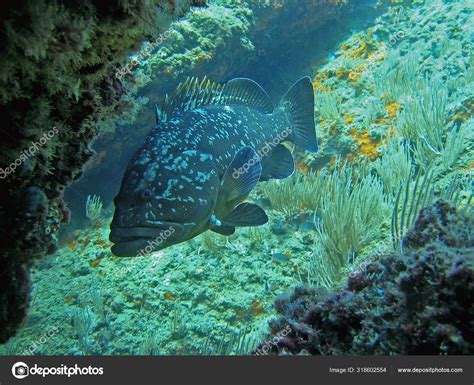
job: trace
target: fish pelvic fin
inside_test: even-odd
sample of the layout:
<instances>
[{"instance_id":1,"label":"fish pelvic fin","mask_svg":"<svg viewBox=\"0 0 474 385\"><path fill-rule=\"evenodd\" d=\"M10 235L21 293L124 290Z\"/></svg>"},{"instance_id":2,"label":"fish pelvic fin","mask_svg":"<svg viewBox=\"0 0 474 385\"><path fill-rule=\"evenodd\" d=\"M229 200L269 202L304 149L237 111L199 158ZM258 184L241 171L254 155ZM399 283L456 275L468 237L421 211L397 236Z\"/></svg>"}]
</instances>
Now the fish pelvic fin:
<instances>
[{"instance_id":1,"label":"fish pelvic fin","mask_svg":"<svg viewBox=\"0 0 474 385\"><path fill-rule=\"evenodd\" d=\"M285 95L276 109L276 113L283 116L283 122L288 122L291 133L290 140L307 151L314 152L318 152L318 144L316 136L314 114L314 90L310 77L303 77L294 83Z\"/></svg>"}]
</instances>

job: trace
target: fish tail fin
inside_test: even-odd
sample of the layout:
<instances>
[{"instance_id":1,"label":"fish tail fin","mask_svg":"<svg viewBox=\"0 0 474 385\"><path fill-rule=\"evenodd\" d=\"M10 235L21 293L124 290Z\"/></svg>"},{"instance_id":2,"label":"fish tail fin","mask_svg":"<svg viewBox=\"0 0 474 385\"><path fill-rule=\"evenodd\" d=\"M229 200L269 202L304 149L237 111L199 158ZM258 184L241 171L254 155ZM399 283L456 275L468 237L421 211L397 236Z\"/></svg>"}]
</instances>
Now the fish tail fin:
<instances>
[{"instance_id":1,"label":"fish tail fin","mask_svg":"<svg viewBox=\"0 0 474 385\"><path fill-rule=\"evenodd\" d=\"M318 144L315 131L314 110L314 92L312 83L310 77L303 77L293 84L283 98L276 110L278 114L282 114L284 123L288 122L290 125L289 129L291 130L290 140L299 146L309 151L314 152L318 152Z\"/></svg>"}]
</instances>

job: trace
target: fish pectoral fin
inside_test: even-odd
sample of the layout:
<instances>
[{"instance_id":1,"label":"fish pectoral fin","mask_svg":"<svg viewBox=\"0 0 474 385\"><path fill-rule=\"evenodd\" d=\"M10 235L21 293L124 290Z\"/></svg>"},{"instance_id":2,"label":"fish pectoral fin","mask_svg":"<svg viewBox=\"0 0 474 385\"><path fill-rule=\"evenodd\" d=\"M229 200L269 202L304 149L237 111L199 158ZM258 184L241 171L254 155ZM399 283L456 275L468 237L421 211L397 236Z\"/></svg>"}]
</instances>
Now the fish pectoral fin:
<instances>
[{"instance_id":1,"label":"fish pectoral fin","mask_svg":"<svg viewBox=\"0 0 474 385\"><path fill-rule=\"evenodd\" d=\"M234 208L234 209L229 215L222 219L223 226L233 226L238 227L255 226L259 226L264 224L268 222L268 218L264 210L258 206L254 204L250 203L242 203Z\"/></svg>"},{"instance_id":2,"label":"fish pectoral fin","mask_svg":"<svg viewBox=\"0 0 474 385\"><path fill-rule=\"evenodd\" d=\"M248 195L258 182L261 176L262 170L262 166L258 154L250 147L247 146L239 150L225 172L221 185L221 191L222 195L227 202L233 201L238 198L242 198Z\"/></svg>"},{"instance_id":3,"label":"fish pectoral fin","mask_svg":"<svg viewBox=\"0 0 474 385\"><path fill-rule=\"evenodd\" d=\"M294 160L292 154L284 145L280 144L274 148L270 156L265 157L262 162L262 173L259 181L267 181L271 179L284 179L292 175L294 171L295 167Z\"/></svg>"},{"instance_id":4,"label":"fish pectoral fin","mask_svg":"<svg viewBox=\"0 0 474 385\"><path fill-rule=\"evenodd\" d=\"M209 229L214 232L222 235L229 236L235 233L235 227L231 226L218 226L220 227L216 227Z\"/></svg>"}]
</instances>

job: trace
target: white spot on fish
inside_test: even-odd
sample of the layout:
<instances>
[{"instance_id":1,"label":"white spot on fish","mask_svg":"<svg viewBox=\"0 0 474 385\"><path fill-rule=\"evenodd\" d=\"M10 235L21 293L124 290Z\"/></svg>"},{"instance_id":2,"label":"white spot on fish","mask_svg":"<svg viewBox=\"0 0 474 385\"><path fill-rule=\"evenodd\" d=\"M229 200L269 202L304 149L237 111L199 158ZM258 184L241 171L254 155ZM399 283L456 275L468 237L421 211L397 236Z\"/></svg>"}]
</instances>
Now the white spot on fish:
<instances>
[{"instance_id":1,"label":"white spot on fish","mask_svg":"<svg viewBox=\"0 0 474 385\"><path fill-rule=\"evenodd\" d=\"M200 155L200 159L201 163L203 161L209 160L208 159L212 160L212 155L205 153L201 153Z\"/></svg>"},{"instance_id":2,"label":"white spot on fish","mask_svg":"<svg viewBox=\"0 0 474 385\"><path fill-rule=\"evenodd\" d=\"M195 179L196 181L201 182L201 183L206 181L210 179L210 175L207 175L200 171L197 172L197 177Z\"/></svg>"}]
</instances>

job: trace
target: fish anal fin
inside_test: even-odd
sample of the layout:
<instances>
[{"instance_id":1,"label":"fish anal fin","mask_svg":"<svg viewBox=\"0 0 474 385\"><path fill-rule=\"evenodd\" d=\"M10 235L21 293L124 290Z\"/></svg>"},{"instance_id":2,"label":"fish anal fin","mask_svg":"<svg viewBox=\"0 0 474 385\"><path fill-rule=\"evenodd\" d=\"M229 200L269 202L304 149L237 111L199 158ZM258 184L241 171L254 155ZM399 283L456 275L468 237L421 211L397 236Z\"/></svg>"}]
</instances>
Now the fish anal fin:
<instances>
[{"instance_id":1,"label":"fish anal fin","mask_svg":"<svg viewBox=\"0 0 474 385\"><path fill-rule=\"evenodd\" d=\"M271 154L263 158L262 159L262 172L261 176L260 181L267 181L271 179L284 179L290 176L294 173L295 166L293 157L290 151L284 145L280 144L274 148Z\"/></svg>"}]
</instances>

